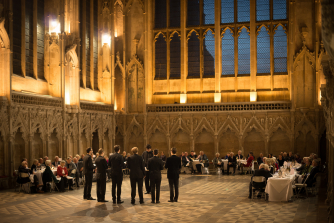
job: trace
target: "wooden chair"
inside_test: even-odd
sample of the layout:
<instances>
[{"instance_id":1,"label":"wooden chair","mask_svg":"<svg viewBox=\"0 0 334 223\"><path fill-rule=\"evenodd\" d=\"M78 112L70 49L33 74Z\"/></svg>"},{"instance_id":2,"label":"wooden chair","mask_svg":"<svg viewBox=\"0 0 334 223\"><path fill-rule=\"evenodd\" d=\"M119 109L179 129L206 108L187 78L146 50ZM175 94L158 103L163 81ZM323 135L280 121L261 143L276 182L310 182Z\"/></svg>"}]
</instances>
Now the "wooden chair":
<instances>
[{"instance_id":1,"label":"wooden chair","mask_svg":"<svg viewBox=\"0 0 334 223\"><path fill-rule=\"evenodd\" d=\"M266 181L266 178L261 176L253 176L252 179L251 184L252 182L252 199L254 199L254 195L255 193L253 192L257 191L261 192L261 190L265 190L266 185L262 186L264 187L254 186L254 183L262 183ZM265 199L267 199L267 196L265 192Z\"/></svg>"},{"instance_id":2,"label":"wooden chair","mask_svg":"<svg viewBox=\"0 0 334 223\"><path fill-rule=\"evenodd\" d=\"M295 198L299 198L300 191L304 188L306 192L306 196L308 196L308 191L306 182L309 176L308 174L304 182L305 183L298 184L298 183L294 185L293 186L293 191L294 189L296 196L295 194Z\"/></svg>"},{"instance_id":3,"label":"wooden chair","mask_svg":"<svg viewBox=\"0 0 334 223\"><path fill-rule=\"evenodd\" d=\"M29 181L30 182L22 183L18 184L20 185L19 190L19 194L21 190L22 188L23 190L23 185L29 184L28 185L28 193L30 193L30 183L31 185L30 178ZM23 172L19 173L19 178L29 178L29 173L28 175L28 173L21 173Z\"/></svg>"}]
</instances>

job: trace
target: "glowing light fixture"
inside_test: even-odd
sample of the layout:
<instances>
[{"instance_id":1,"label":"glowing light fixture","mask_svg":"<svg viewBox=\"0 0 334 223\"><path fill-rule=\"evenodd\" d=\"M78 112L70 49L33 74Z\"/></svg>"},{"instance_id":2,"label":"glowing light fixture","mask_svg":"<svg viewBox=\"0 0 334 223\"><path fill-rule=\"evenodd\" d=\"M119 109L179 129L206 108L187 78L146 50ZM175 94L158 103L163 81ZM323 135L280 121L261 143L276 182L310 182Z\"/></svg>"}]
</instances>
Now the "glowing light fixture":
<instances>
[{"instance_id":1,"label":"glowing light fixture","mask_svg":"<svg viewBox=\"0 0 334 223\"><path fill-rule=\"evenodd\" d=\"M50 32L53 33L60 33L60 23L58 23L58 22L54 20L49 23L51 23L50 26Z\"/></svg>"},{"instance_id":2,"label":"glowing light fixture","mask_svg":"<svg viewBox=\"0 0 334 223\"><path fill-rule=\"evenodd\" d=\"M180 94L180 104L188 103L187 102L187 94Z\"/></svg>"},{"instance_id":3,"label":"glowing light fixture","mask_svg":"<svg viewBox=\"0 0 334 223\"><path fill-rule=\"evenodd\" d=\"M115 95L114 102L114 111L117 111L117 104L116 97Z\"/></svg>"},{"instance_id":4,"label":"glowing light fixture","mask_svg":"<svg viewBox=\"0 0 334 223\"><path fill-rule=\"evenodd\" d=\"M250 102L256 102L257 100L257 92L250 92Z\"/></svg>"},{"instance_id":5,"label":"glowing light fixture","mask_svg":"<svg viewBox=\"0 0 334 223\"><path fill-rule=\"evenodd\" d=\"M221 101L221 93L214 93L214 102L216 103L220 103Z\"/></svg>"},{"instance_id":6,"label":"glowing light fixture","mask_svg":"<svg viewBox=\"0 0 334 223\"><path fill-rule=\"evenodd\" d=\"M71 93L67 92L65 94L65 104L70 105L70 94Z\"/></svg>"},{"instance_id":7,"label":"glowing light fixture","mask_svg":"<svg viewBox=\"0 0 334 223\"><path fill-rule=\"evenodd\" d=\"M109 46L110 46L111 38L109 34L103 34L102 37L102 45L107 44Z\"/></svg>"},{"instance_id":8,"label":"glowing light fixture","mask_svg":"<svg viewBox=\"0 0 334 223\"><path fill-rule=\"evenodd\" d=\"M117 37L117 29L115 32L115 37Z\"/></svg>"}]
</instances>

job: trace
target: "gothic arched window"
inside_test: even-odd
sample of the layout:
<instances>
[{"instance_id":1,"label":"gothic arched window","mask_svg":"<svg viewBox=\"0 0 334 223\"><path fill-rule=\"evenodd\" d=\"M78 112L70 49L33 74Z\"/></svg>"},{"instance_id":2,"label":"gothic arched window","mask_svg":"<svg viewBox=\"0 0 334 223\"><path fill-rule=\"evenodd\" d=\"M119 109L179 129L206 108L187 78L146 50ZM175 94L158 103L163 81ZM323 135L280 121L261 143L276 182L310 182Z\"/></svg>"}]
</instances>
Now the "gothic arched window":
<instances>
[{"instance_id":1,"label":"gothic arched window","mask_svg":"<svg viewBox=\"0 0 334 223\"><path fill-rule=\"evenodd\" d=\"M257 36L257 73L270 73L270 37L266 28L264 27L262 27Z\"/></svg>"},{"instance_id":2,"label":"gothic arched window","mask_svg":"<svg viewBox=\"0 0 334 223\"><path fill-rule=\"evenodd\" d=\"M274 36L274 72L276 73L287 72L287 37L284 28L280 25L279 25L276 30Z\"/></svg>"},{"instance_id":3,"label":"gothic arched window","mask_svg":"<svg viewBox=\"0 0 334 223\"><path fill-rule=\"evenodd\" d=\"M161 33L156 40L155 45L155 79L166 79L167 77L167 47L166 40L163 34Z\"/></svg>"}]
</instances>

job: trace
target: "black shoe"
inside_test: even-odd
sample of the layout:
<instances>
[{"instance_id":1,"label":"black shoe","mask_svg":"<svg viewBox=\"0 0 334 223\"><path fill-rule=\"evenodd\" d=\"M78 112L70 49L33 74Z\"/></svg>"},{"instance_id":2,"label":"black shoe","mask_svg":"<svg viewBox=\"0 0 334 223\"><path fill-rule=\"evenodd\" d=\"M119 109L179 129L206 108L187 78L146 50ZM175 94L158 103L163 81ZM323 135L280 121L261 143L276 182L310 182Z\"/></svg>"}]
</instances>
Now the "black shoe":
<instances>
[{"instance_id":1,"label":"black shoe","mask_svg":"<svg viewBox=\"0 0 334 223\"><path fill-rule=\"evenodd\" d=\"M116 202L118 203L116 204L120 204L125 202L121 200L120 200Z\"/></svg>"},{"instance_id":2,"label":"black shoe","mask_svg":"<svg viewBox=\"0 0 334 223\"><path fill-rule=\"evenodd\" d=\"M91 197L86 199L89 200L97 200Z\"/></svg>"},{"instance_id":3,"label":"black shoe","mask_svg":"<svg viewBox=\"0 0 334 223\"><path fill-rule=\"evenodd\" d=\"M101 202L109 202L106 200L100 200L102 201L98 201Z\"/></svg>"},{"instance_id":4,"label":"black shoe","mask_svg":"<svg viewBox=\"0 0 334 223\"><path fill-rule=\"evenodd\" d=\"M144 204L144 201L140 201L140 204Z\"/></svg>"},{"instance_id":5,"label":"black shoe","mask_svg":"<svg viewBox=\"0 0 334 223\"><path fill-rule=\"evenodd\" d=\"M155 201L151 201L151 203L155 203Z\"/></svg>"},{"instance_id":6,"label":"black shoe","mask_svg":"<svg viewBox=\"0 0 334 223\"><path fill-rule=\"evenodd\" d=\"M134 205L135 204L135 200L132 200L131 203L132 204Z\"/></svg>"},{"instance_id":7,"label":"black shoe","mask_svg":"<svg viewBox=\"0 0 334 223\"><path fill-rule=\"evenodd\" d=\"M174 200L168 200L168 202L174 202Z\"/></svg>"},{"instance_id":8,"label":"black shoe","mask_svg":"<svg viewBox=\"0 0 334 223\"><path fill-rule=\"evenodd\" d=\"M178 202L178 200L176 199L174 199L174 202Z\"/></svg>"},{"instance_id":9,"label":"black shoe","mask_svg":"<svg viewBox=\"0 0 334 223\"><path fill-rule=\"evenodd\" d=\"M161 201L156 201L157 204L161 203L159 202Z\"/></svg>"}]
</instances>

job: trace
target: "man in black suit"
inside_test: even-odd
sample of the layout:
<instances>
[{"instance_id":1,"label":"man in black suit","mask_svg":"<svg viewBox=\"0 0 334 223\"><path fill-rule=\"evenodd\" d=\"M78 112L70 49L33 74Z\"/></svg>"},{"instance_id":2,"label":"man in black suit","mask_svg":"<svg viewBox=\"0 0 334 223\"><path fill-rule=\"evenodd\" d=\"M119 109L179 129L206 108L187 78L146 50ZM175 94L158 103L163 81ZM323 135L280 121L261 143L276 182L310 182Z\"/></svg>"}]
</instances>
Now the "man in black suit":
<instances>
[{"instance_id":1,"label":"man in black suit","mask_svg":"<svg viewBox=\"0 0 334 223\"><path fill-rule=\"evenodd\" d=\"M233 175L235 175L236 165L237 161L236 163L236 157L235 157L233 152L231 152L228 158L227 173L228 176L229 174L230 167L233 167Z\"/></svg>"},{"instance_id":2,"label":"man in black suit","mask_svg":"<svg viewBox=\"0 0 334 223\"><path fill-rule=\"evenodd\" d=\"M83 164L84 170L83 168L83 173L85 177L84 190L84 199L91 200L95 200L95 199L91 197L91 191L93 176L93 172L94 168L91 155L92 155L93 151L91 148L89 148L87 149L87 153L85 156L83 160Z\"/></svg>"},{"instance_id":3,"label":"man in black suit","mask_svg":"<svg viewBox=\"0 0 334 223\"><path fill-rule=\"evenodd\" d=\"M319 161L315 159L312 161L312 165L313 167L305 183L307 184L307 187L312 187L313 183L316 182L316 178L315 177L318 172L320 172L319 167Z\"/></svg>"},{"instance_id":4,"label":"man in black suit","mask_svg":"<svg viewBox=\"0 0 334 223\"><path fill-rule=\"evenodd\" d=\"M136 188L136 184L138 184L138 191L140 200L140 204L144 204L143 195L143 179L145 176L145 172L143 159L142 157L138 155L138 149L137 147L133 147L131 151L132 151L133 155L132 156L128 158L127 164L130 171L131 192L131 204L135 204Z\"/></svg>"},{"instance_id":5,"label":"man in black suit","mask_svg":"<svg viewBox=\"0 0 334 223\"><path fill-rule=\"evenodd\" d=\"M106 170L108 169L108 165L106 160L104 157L104 152L102 148L100 148L98 154L99 152L99 157L96 158L95 163L97 168L96 177L97 182L96 185L96 189L98 202L109 202L105 200L106 182Z\"/></svg>"},{"instance_id":6,"label":"man in black suit","mask_svg":"<svg viewBox=\"0 0 334 223\"><path fill-rule=\"evenodd\" d=\"M269 177L272 177L272 175L269 171L265 170L265 165L267 164L262 164L259 166L259 170L255 170L254 175L253 173L252 179L255 176L261 176L265 177L266 181L261 183L259 183L253 182L254 186L259 187L265 187L267 181ZM252 197L252 182L250 182L249 189L249 199L253 198ZM259 194L258 196L260 197ZM263 192L262 190L261 192Z\"/></svg>"},{"instance_id":7,"label":"man in black suit","mask_svg":"<svg viewBox=\"0 0 334 223\"><path fill-rule=\"evenodd\" d=\"M55 160L52 164L53 166L57 168L58 166L59 164L60 166L59 157L57 156L55 156Z\"/></svg>"},{"instance_id":8,"label":"man in black suit","mask_svg":"<svg viewBox=\"0 0 334 223\"><path fill-rule=\"evenodd\" d=\"M145 169L145 173L146 171L145 176L146 174L145 180L146 194L149 194L151 189L150 184L150 171L147 170L148 160L153 157L153 152L151 150L151 145L148 144L146 147L146 151L143 152L142 157L144 161Z\"/></svg>"},{"instance_id":9,"label":"man in black suit","mask_svg":"<svg viewBox=\"0 0 334 223\"><path fill-rule=\"evenodd\" d=\"M122 170L124 166L124 163L123 156L119 154L120 150L120 146L119 145L115 145L114 148L114 154L109 157L109 161L108 165L111 169L112 188L112 192L113 202L115 205L116 201L116 185L117 187L117 203L119 204L124 202L122 201L121 200L121 189L123 177L123 173Z\"/></svg>"},{"instance_id":10,"label":"man in black suit","mask_svg":"<svg viewBox=\"0 0 334 223\"><path fill-rule=\"evenodd\" d=\"M195 159L197 158L197 156L194 151L191 151L190 156L189 154L188 158Z\"/></svg>"},{"instance_id":11,"label":"man in black suit","mask_svg":"<svg viewBox=\"0 0 334 223\"><path fill-rule=\"evenodd\" d=\"M169 181L170 193L170 200L167 202L177 202L178 200L178 193L179 175L179 171L181 168L181 158L176 156L176 152L177 152L176 148L172 148L171 153L172 156L167 158L165 166L166 169L168 169L167 173L167 177ZM174 187L175 189L175 197L174 194Z\"/></svg>"},{"instance_id":12,"label":"man in black suit","mask_svg":"<svg viewBox=\"0 0 334 223\"><path fill-rule=\"evenodd\" d=\"M161 170L163 170L163 161L158 156L159 152L157 149L153 151L154 156L148 160L148 169L150 173L150 177L151 193L151 199L152 199L151 203L160 203L159 198L160 198L160 194L161 176ZM155 188L156 190L156 197L155 194Z\"/></svg>"}]
</instances>

